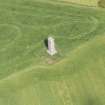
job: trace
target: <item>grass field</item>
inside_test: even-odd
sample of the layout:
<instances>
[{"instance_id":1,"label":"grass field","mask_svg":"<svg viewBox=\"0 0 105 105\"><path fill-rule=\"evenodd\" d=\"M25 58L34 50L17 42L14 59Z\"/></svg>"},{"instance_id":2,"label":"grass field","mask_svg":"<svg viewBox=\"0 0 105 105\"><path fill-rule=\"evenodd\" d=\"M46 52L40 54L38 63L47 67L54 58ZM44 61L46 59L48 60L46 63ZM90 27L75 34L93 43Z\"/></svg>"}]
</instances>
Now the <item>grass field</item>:
<instances>
[{"instance_id":1,"label":"grass field","mask_svg":"<svg viewBox=\"0 0 105 105\"><path fill-rule=\"evenodd\" d=\"M92 6L97 6L97 2L100 0L58 0L61 1L73 3L85 5Z\"/></svg>"},{"instance_id":2,"label":"grass field","mask_svg":"<svg viewBox=\"0 0 105 105\"><path fill-rule=\"evenodd\" d=\"M65 2L66 3L55 0L0 0L0 105L105 105L105 10L93 7L84 6ZM58 54L52 57L47 54L46 49L47 51L44 41L49 35L54 37L56 42L56 46Z\"/></svg>"}]
</instances>

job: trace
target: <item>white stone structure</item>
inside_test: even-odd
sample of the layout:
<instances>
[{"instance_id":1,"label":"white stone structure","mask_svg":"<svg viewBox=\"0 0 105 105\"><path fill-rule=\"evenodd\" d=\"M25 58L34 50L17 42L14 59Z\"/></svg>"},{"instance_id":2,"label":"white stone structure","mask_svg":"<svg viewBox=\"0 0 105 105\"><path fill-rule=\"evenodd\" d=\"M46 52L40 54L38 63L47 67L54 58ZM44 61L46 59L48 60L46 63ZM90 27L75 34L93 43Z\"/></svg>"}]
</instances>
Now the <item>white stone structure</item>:
<instances>
[{"instance_id":1,"label":"white stone structure","mask_svg":"<svg viewBox=\"0 0 105 105\"><path fill-rule=\"evenodd\" d=\"M56 54L57 52L55 48L55 45L54 38L50 37L48 39L48 51L47 49L48 54L52 56Z\"/></svg>"}]
</instances>

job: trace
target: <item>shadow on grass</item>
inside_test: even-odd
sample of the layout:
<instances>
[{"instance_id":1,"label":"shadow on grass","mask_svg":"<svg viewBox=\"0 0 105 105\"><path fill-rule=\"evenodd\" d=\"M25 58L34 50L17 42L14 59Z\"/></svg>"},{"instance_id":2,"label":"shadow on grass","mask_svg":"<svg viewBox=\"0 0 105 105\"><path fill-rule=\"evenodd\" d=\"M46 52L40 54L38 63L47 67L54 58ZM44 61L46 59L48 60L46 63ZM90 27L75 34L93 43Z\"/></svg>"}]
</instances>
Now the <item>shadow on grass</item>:
<instances>
[{"instance_id":1,"label":"shadow on grass","mask_svg":"<svg viewBox=\"0 0 105 105\"><path fill-rule=\"evenodd\" d=\"M48 38L44 39L44 44L47 49L48 49L48 39L46 39Z\"/></svg>"}]
</instances>

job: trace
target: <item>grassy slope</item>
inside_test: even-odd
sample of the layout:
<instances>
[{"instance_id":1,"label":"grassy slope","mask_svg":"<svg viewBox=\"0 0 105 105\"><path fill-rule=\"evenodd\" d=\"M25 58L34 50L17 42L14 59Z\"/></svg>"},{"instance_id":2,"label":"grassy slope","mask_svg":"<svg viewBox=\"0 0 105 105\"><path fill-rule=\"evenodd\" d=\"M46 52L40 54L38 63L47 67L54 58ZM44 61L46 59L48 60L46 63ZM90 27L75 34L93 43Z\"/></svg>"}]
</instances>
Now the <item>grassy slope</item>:
<instances>
[{"instance_id":1,"label":"grassy slope","mask_svg":"<svg viewBox=\"0 0 105 105\"><path fill-rule=\"evenodd\" d=\"M105 105L105 81L104 83L105 76L105 52L105 34L104 36L105 28L105 11L86 7L81 7L73 5L63 5L63 3L48 1L33 1L9 0L0 0L0 35L0 75L0 105ZM44 39L51 34L55 37L59 54L54 57L47 56L45 45L44 47Z\"/></svg>"},{"instance_id":2,"label":"grassy slope","mask_svg":"<svg viewBox=\"0 0 105 105\"><path fill-rule=\"evenodd\" d=\"M92 6L97 6L97 4L98 0L58 0L61 1L70 2L80 4Z\"/></svg>"}]
</instances>

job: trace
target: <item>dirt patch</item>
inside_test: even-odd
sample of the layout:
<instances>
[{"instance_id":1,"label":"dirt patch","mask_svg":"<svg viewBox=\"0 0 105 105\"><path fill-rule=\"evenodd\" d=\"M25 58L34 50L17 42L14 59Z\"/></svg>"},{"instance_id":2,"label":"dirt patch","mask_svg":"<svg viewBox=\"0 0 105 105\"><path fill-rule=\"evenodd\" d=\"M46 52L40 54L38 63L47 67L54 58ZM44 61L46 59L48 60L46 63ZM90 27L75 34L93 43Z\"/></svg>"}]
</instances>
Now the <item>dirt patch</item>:
<instances>
[{"instance_id":1,"label":"dirt patch","mask_svg":"<svg viewBox=\"0 0 105 105\"><path fill-rule=\"evenodd\" d=\"M51 58L47 58L46 61L47 64L51 65L56 63L58 61L55 59Z\"/></svg>"}]
</instances>

